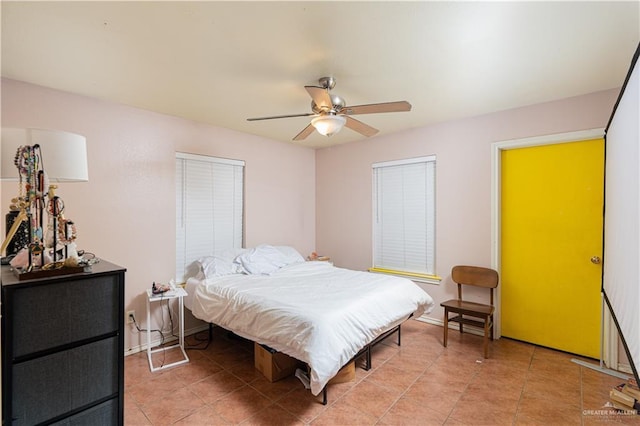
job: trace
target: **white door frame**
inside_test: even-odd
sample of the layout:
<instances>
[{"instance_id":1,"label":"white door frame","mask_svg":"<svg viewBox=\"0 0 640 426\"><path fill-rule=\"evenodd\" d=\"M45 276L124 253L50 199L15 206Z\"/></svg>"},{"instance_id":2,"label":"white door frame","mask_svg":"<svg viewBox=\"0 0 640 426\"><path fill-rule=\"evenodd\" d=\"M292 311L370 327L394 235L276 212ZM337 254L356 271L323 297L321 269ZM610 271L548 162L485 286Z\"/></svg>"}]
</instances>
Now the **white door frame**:
<instances>
[{"instance_id":1,"label":"white door frame","mask_svg":"<svg viewBox=\"0 0 640 426\"><path fill-rule=\"evenodd\" d=\"M505 150L528 147L565 143L604 138L604 128L587 130L517 139L494 142L491 146L491 231L492 238L491 247L491 256L492 268L501 273L500 265L501 245L500 247L501 236L500 232L501 228L501 201L500 197L501 191L501 152ZM497 289L494 319L494 338L501 338L501 285ZM611 343L611 339L608 335L603 339L605 348L602 355L606 361L610 359L617 359L617 345ZM604 326L604 331L608 333L610 326ZM611 351L616 351L616 356L612 357Z\"/></svg>"}]
</instances>

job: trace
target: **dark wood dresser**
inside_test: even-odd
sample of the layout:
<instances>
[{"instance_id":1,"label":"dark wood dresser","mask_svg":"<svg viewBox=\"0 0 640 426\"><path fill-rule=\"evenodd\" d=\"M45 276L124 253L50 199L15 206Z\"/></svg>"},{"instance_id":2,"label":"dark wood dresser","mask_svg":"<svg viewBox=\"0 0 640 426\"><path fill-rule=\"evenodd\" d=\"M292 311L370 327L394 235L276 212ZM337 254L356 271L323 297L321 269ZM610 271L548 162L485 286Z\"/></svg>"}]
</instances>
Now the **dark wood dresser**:
<instances>
[{"instance_id":1,"label":"dark wood dresser","mask_svg":"<svg viewBox=\"0 0 640 426\"><path fill-rule=\"evenodd\" d=\"M19 281L8 266L2 266L1 285L2 317L1 321L2 361L2 409L3 425L65 424L116 425L123 423L124 387L124 295L125 269L101 259L89 272Z\"/></svg>"}]
</instances>

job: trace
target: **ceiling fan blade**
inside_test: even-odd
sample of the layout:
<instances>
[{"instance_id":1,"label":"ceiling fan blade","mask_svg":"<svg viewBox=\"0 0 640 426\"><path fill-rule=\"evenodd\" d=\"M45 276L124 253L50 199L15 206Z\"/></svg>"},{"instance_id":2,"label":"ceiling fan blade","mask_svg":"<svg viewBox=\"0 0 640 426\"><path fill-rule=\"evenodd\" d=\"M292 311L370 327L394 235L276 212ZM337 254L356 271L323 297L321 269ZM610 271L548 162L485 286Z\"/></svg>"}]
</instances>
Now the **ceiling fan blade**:
<instances>
[{"instance_id":1,"label":"ceiling fan blade","mask_svg":"<svg viewBox=\"0 0 640 426\"><path fill-rule=\"evenodd\" d=\"M365 136L369 137L374 135L378 133L378 130L360 121L348 116L345 116L346 120L345 126Z\"/></svg>"},{"instance_id":2,"label":"ceiling fan blade","mask_svg":"<svg viewBox=\"0 0 640 426\"><path fill-rule=\"evenodd\" d=\"M286 118L299 117L303 117L315 115L314 113L301 113L299 114L282 115L276 116L261 117L253 118L248 118L247 121L255 121L264 120L277 119Z\"/></svg>"},{"instance_id":3,"label":"ceiling fan blade","mask_svg":"<svg viewBox=\"0 0 640 426\"><path fill-rule=\"evenodd\" d=\"M292 140L297 141L306 139L315 129L311 124L309 124L299 133Z\"/></svg>"},{"instance_id":4,"label":"ceiling fan blade","mask_svg":"<svg viewBox=\"0 0 640 426\"><path fill-rule=\"evenodd\" d=\"M322 87L316 86L305 86L305 88L317 106L322 109L327 111L333 109L332 101L327 89Z\"/></svg>"},{"instance_id":5,"label":"ceiling fan blade","mask_svg":"<svg viewBox=\"0 0 640 426\"><path fill-rule=\"evenodd\" d=\"M350 106L346 106L339 111L340 114L352 115L359 114L384 113L389 112L399 112L410 111L412 106L408 101L398 101L396 102L391 102L381 103Z\"/></svg>"}]
</instances>

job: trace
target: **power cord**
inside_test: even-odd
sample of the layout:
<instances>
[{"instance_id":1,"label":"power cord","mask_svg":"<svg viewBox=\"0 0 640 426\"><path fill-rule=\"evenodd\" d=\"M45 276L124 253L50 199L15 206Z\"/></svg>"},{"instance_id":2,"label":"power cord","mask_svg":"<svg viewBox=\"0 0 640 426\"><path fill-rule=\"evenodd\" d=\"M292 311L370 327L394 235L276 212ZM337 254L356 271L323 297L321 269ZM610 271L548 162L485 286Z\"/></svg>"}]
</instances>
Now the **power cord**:
<instances>
[{"instance_id":1,"label":"power cord","mask_svg":"<svg viewBox=\"0 0 640 426\"><path fill-rule=\"evenodd\" d=\"M193 337L197 342L202 342L195 346L189 346L185 345L185 349L196 350L205 350L209 347L210 341L208 334L206 339L198 337L198 334L203 333L202 332L194 334ZM173 320L172 312L167 299L167 307L170 324L172 332L172 337L178 338L180 337L173 332L174 328L175 330ZM201 344L205 343L204 348Z\"/></svg>"},{"instance_id":2,"label":"power cord","mask_svg":"<svg viewBox=\"0 0 640 426\"><path fill-rule=\"evenodd\" d=\"M185 345L185 349L194 350L207 350L211 342L208 331L202 331L193 335L193 337L198 343L195 345ZM169 318L169 322L171 329L171 336L179 339L179 336L175 334L174 329L175 330L172 312L169 302L170 299L164 299L162 294L160 294L161 301L160 302L162 307L162 300L166 300L166 305ZM161 340L160 344L155 347L163 347L165 343L165 335L163 331L165 326L164 315L161 314L162 320L160 329L151 329L150 332L156 332L160 334ZM135 326L138 332L147 332L147 329L140 328L134 315L132 319ZM199 337L198 334L207 333L207 337L205 338ZM165 353L163 350L163 358L161 364L163 367L165 360Z\"/></svg>"},{"instance_id":3,"label":"power cord","mask_svg":"<svg viewBox=\"0 0 640 426\"><path fill-rule=\"evenodd\" d=\"M179 339L179 336L175 334L174 330L175 330L172 311L169 301L172 300L169 298L165 299L163 298L163 294L160 294L160 299L161 307L163 306L162 301L164 300L168 314L169 319L170 331L172 337ZM185 345L185 349L196 350L205 350L209 347L210 341L208 337L205 339L198 337L198 333L193 337L200 343L196 346L189 346ZM156 332L160 334L161 340L160 344L156 347L161 348L165 343L165 333L161 330L165 330L165 318L163 313L161 316L161 324L160 329L152 329L151 332ZM140 328L134 316L133 319L134 324L138 332L145 332L148 330ZM166 353L164 350L162 360L160 363L160 367L164 366L166 359ZM202 346L203 342L205 346Z\"/></svg>"},{"instance_id":4,"label":"power cord","mask_svg":"<svg viewBox=\"0 0 640 426\"><path fill-rule=\"evenodd\" d=\"M207 334L207 338L205 339L198 337L198 334L202 333L202 332L194 334L193 337L199 344L194 346L189 345L189 346L185 345L185 349L196 350L204 350L208 349L211 339L210 339L207 331L205 331ZM179 338L179 336L174 333L175 328L174 327L172 312L167 298L167 308L171 329L172 333L172 337ZM164 330L164 322L162 327ZM164 315L163 317L163 322L164 320ZM201 345L204 343L204 346Z\"/></svg>"},{"instance_id":5,"label":"power cord","mask_svg":"<svg viewBox=\"0 0 640 426\"><path fill-rule=\"evenodd\" d=\"M161 329L153 329L147 330L149 329L140 328L135 317L136 316L132 316L133 323L136 328L138 332L155 332L159 333L161 339L160 344L156 347L160 347L164 346L165 342L165 338L164 334L162 330L164 327L164 317L163 320L163 325L162 323ZM165 362L165 353L163 350L163 358L161 362L161 366L163 366Z\"/></svg>"},{"instance_id":6,"label":"power cord","mask_svg":"<svg viewBox=\"0 0 640 426\"><path fill-rule=\"evenodd\" d=\"M154 332L158 332L161 336L162 342L164 342L164 336L161 330L157 329L153 329L149 330L141 328L139 326L135 317L136 316L131 315L131 318L138 332L148 332L146 331Z\"/></svg>"},{"instance_id":7,"label":"power cord","mask_svg":"<svg viewBox=\"0 0 640 426\"><path fill-rule=\"evenodd\" d=\"M208 349L210 342L211 344L211 340L209 337L209 332L205 330L197 333L193 335L193 337L197 342L201 342L194 346L185 346L185 349L198 350L204 350ZM207 333L207 337L205 338L198 337L198 335L203 333ZM201 345L204 344L204 346Z\"/></svg>"}]
</instances>

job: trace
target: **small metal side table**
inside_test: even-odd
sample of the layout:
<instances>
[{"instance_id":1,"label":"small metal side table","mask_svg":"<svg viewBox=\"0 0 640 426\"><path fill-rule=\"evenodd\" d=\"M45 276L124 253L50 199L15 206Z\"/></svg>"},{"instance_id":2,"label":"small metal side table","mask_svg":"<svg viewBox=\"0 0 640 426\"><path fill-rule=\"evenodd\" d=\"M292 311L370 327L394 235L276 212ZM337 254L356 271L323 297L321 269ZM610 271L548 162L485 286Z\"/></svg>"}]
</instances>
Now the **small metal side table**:
<instances>
[{"instance_id":1,"label":"small metal side table","mask_svg":"<svg viewBox=\"0 0 640 426\"><path fill-rule=\"evenodd\" d=\"M157 371L189 362L189 359L185 350L184 341L184 303L183 298L188 293L182 288L179 287L174 290L166 292L162 294L153 294L151 289L147 289L147 353L149 365L151 372ZM150 307L151 303L178 298L179 314L179 320L178 343L173 345L151 350L151 320ZM152 354L169 350L175 348L179 348L182 352L184 359L167 364L158 367L154 367L152 359Z\"/></svg>"}]
</instances>

